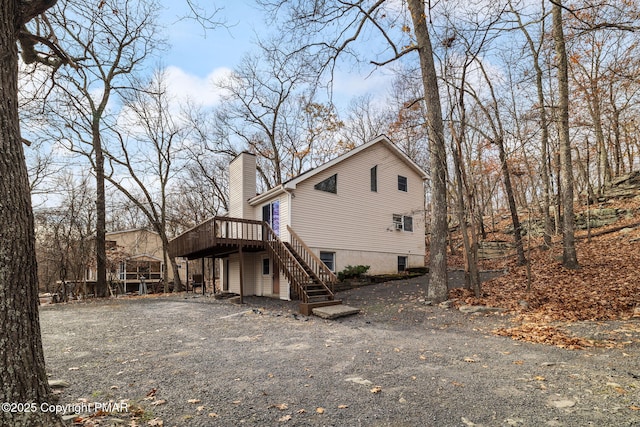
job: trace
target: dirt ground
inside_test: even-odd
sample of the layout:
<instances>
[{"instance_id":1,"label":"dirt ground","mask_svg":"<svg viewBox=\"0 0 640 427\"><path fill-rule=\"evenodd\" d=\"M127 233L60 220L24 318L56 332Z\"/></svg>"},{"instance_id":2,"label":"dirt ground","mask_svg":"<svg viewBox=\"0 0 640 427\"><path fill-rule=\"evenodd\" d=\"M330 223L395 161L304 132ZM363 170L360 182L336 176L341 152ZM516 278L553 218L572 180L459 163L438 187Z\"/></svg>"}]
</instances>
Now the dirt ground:
<instances>
[{"instance_id":1,"label":"dirt ground","mask_svg":"<svg viewBox=\"0 0 640 427\"><path fill-rule=\"evenodd\" d=\"M79 425L256 426L640 426L640 320L564 325L569 332L619 343L615 348L566 349L517 341L494 335L491 331L511 324L510 317L497 314L479 315L428 305L426 298L427 281L425 277L357 288L337 294L345 303L363 309L360 314L332 321L297 314L297 303L254 297L246 298L244 306L193 294L94 301L41 306L41 319L47 369L52 379L66 380L69 384L58 395L60 405L74 404L81 417L67 417ZM126 403L96 414L92 404ZM460 279L454 273L452 283Z\"/></svg>"}]
</instances>

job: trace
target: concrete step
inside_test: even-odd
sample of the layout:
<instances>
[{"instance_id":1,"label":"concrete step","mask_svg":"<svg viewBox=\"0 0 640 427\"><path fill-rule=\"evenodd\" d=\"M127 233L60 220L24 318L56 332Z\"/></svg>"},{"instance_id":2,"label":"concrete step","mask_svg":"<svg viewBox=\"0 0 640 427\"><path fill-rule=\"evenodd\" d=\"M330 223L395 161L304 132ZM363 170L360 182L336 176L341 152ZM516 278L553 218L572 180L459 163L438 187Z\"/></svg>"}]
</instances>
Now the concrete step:
<instances>
[{"instance_id":1,"label":"concrete step","mask_svg":"<svg viewBox=\"0 0 640 427\"><path fill-rule=\"evenodd\" d=\"M300 313L304 315L308 316L312 314L312 310L316 308L337 305L341 305L343 301L339 300L324 300L322 301L316 301L305 303L300 303L299 308Z\"/></svg>"},{"instance_id":2,"label":"concrete step","mask_svg":"<svg viewBox=\"0 0 640 427\"><path fill-rule=\"evenodd\" d=\"M313 308L312 311L313 314L322 318L331 320L334 319L351 315L358 314L361 309L341 304L339 305L333 305Z\"/></svg>"}]
</instances>

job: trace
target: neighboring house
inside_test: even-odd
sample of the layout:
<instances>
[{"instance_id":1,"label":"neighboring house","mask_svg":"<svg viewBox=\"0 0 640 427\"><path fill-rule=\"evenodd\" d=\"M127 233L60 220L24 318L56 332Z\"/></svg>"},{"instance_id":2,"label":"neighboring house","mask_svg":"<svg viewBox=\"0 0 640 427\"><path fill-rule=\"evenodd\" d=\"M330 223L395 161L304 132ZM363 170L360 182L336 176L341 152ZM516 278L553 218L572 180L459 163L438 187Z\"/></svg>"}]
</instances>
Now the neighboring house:
<instances>
[{"instance_id":1,"label":"neighboring house","mask_svg":"<svg viewBox=\"0 0 640 427\"><path fill-rule=\"evenodd\" d=\"M221 259L222 289L242 295L257 295L289 299L295 295L303 302L301 308L304 313L312 303L331 304L333 299L332 284L336 280L335 274L349 265L370 265L369 274L394 273L410 267L424 266L425 248L425 198L424 184L427 174L384 135L375 139L261 194L256 195L256 157L249 153L242 153L229 164L230 188L230 209L227 217L216 217L180 235L170 243L170 255L190 258L211 257Z\"/></svg>"},{"instance_id":2,"label":"neighboring house","mask_svg":"<svg viewBox=\"0 0 640 427\"><path fill-rule=\"evenodd\" d=\"M165 271L168 275L169 281L173 280L172 268L166 269L164 263L161 238L157 232L141 228L106 233L106 241L108 265L107 280L121 285L124 292L130 292L137 291L141 277L144 276L149 285L157 284L164 277ZM88 280L92 281L96 279L95 267L88 272Z\"/></svg>"}]
</instances>

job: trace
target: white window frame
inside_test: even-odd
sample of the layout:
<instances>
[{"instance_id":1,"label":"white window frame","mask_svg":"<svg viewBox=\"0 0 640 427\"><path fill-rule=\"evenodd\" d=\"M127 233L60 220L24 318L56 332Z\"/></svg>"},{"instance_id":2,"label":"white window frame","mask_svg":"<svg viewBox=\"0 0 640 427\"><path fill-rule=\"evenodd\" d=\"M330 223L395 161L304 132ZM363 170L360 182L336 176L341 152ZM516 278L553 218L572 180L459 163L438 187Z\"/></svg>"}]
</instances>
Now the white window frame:
<instances>
[{"instance_id":1,"label":"white window frame","mask_svg":"<svg viewBox=\"0 0 640 427\"><path fill-rule=\"evenodd\" d=\"M399 255L397 258L397 264L398 272L402 272L407 270L409 261L408 256L404 255ZM400 270L400 262L402 258L404 261L404 269L402 270Z\"/></svg>"},{"instance_id":2,"label":"white window frame","mask_svg":"<svg viewBox=\"0 0 640 427\"><path fill-rule=\"evenodd\" d=\"M261 260L261 271L263 276L270 276L271 274L272 266L271 259L267 256L263 256ZM268 266L268 271L269 272L265 273L265 265L269 265ZM267 264L265 264L265 261L269 263Z\"/></svg>"},{"instance_id":3,"label":"white window frame","mask_svg":"<svg viewBox=\"0 0 640 427\"><path fill-rule=\"evenodd\" d=\"M412 216L397 214L392 214L393 225L393 229L400 231L413 232L414 227L413 226L413 218ZM409 222L411 225L410 229L406 226Z\"/></svg>"},{"instance_id":4,"label":"white window frame","mask_svg":"<svg viewBox=\"0 0 640 427\"><path fill-rule=\"evenodd\" d=\"M407 192L408 192L408 178L404 176L400 175L398 175L398 191ZM405 182L403 182L401 184L401 180Z\"/></svg>"},{"instance_id":5,"label":"white window frame","mask_svg":"<svg viewBox=\"0 0 640 427\"><path fill-rule=\"evenodd\" d=\"M331 251L320 251L319 256L320 260L326 265L329 270L335 273L336 263L336 253ZM331 256L331 260L330 262L333 266L329 266L323 258L323 256L328 256L326 255Z\"/></svg>"}]
</instances>

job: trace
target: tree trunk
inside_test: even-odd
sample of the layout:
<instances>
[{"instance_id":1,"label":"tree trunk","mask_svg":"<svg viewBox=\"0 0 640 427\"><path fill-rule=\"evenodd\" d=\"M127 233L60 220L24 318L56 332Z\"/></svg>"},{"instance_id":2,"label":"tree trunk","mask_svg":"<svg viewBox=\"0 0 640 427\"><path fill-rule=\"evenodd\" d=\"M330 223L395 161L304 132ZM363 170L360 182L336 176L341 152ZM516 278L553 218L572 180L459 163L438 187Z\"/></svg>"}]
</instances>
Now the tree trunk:
<instances>
[{"instance_id":1,"label":"tree trunk","mask_svg":"<svg viewBox=\"0 0 640 427\"><path fill-rule=\"evenodd\" d=\"M0 1L0 55L2 62L0 69L0 323L2 327L0 342L0 403L27 403L37 405L35 412L0 410L0 425L16 427L27 426L63 426L55 413L40 411L40 404L53 402L47 380L39 321L37 271L35 248L34 221L30 197L30 189L19 126L17 81L18 73L17 29L22 23L21 8L28 6L43 11L49 6L46 2L32 1L27 6L18 1Z\"/></svg>"},{"instance_id":2,"label":"tree trunk","mask_svg":"<svg viewBox=\"0 0 640 427\"><path fill-rule=\"evenodd\" d=\"M568 75L568 65L562 21L562 9L561 0L552 1L553 29L553 34L556 54L558 59L558 83L559 101L560 161L561 187L561 199L563 206L563 267L574 269L579 267L576 254L574 230L575 226L575 220L573 206L573 176L569 130L569 98Z\"/></svg>"},{"instance_id":3,"label":"tree trunk","mask_svg":"<svg viewBox=\"0 0 640 427\"><path fill-rule=\"evenodd\" d=\"M447 220L446 167L446 149L444 135L444 130L437 78L431 43L426 20L424 0L408 0L408 7L411 14L418 50L425 99L427 107L427 121L430 150L430 174L432 187L430 257L430 275L428 291L428 297L436 301L442 301L448 298L446 243L448 227Z\"/></svg>"},{"instance_id":4,"label":"tree trunk","mask_svg":"<svg viewBox=\"0 0 640 427\"><path fill-rule=\"evenodd\" d=\"M522 228L518 216L514 193L507 162L505 149L503 140L501 138L496 141L499 151L499 157L501 164L501 169L510 212L513 226L514 228L514 239L519 265L525 265L526 263L522 239Z\"/></svg>"},{"instance_id":5,"label":"tree trunk","mask_svg":"<svg viewBox=\"0 0 640 427\"><path fill-rule=\"evenodd\" d=\"M551 189L549 163L549 134L548 117L545 105L546 99L545 99L543 83L543 73L539 63L539 57L533 46L532 49L535 53L534 58L534 67L536 71L536 84L540 115L541 137L541 176L543 184L543 202L542 206L544 222L544 248L550 248L552 242L551 237L553 232L552 227L552 223L550 209L550 193Z\"/></svg>"},{"instance_id":6,"label":"tree trunk","mask_svg":"<svg viewBox=\"0 0 640 427\"><path fill-rule=\"evenodd\" d=\"M100 115L94 119L92 128L93 140L93 150L95 154L96 194L96 275L96 294L100 297L107 297L107 292L106 267L107 263L106 250L106 208L105 185L104 162L104 156L100 134Z\"/></svg>"},{"instance_id":7,"label":"tree trunk","mask_svg":"<svg viewBox=\"0 0 640 427\"><path fill-rule=\"evenodd\" d=\"M593 123L595 136L599 154L598 159L598 167L602 177L602 186L599 190L601 194L603 190L602 187L611 181L612 175L611 166L608 157L608 152L603 131L602 124L601 98L599 94L600 90L597 84L597 78L593 77L591 83L591 93L588 100L591 104L591 108L589 110Z\"/></svg>"},{"instance_id":8,"label":"tree trunk","mask_svg":"<svg viewBox=\"0 0 640 427\"><path fill-rule=\"evenodd\" d=\"M166 270L169 266L172 270L174 279L174 292L180 292L184 290L183 285L181 279L179 275L179 270L175 258L170 258L168 254L169 254L169 240L166 233L166 225L162 225L162 230L155 229L158 231L162 241L163 251L165 263L165 270ZM168 283L168 276L165 271L164 284L164 292L167 293L169 292Z\"/></svg>"},{"instance_id":9,"label":"tree trunk","mask_svg":"<svg viewBox=\"0 0 640 427\"><path fill-rule=\"evenodd\" d=\"M454 144L452 144L452 149L457 191L457 203L460 228L462 235L466 261L465 268L465 284L474 291L475 297L480 297L480 282L478 265L477 260L477 242L474 222L475 220L473 196L468 184L466 172L463 169L463 154L462 147L466 132L466 109L464 99L465 91L467 66L470 62L466 62L462 72L460 86L460 91L457 104L460 112L459 125L459 130L457 133L451 120L450 130ZM470 222L471 240L469 237L466 219L467 211L468 211ZM465 198L468 204L468 209L466 209L464 204Z\"/></svg>"}]
</instances>

